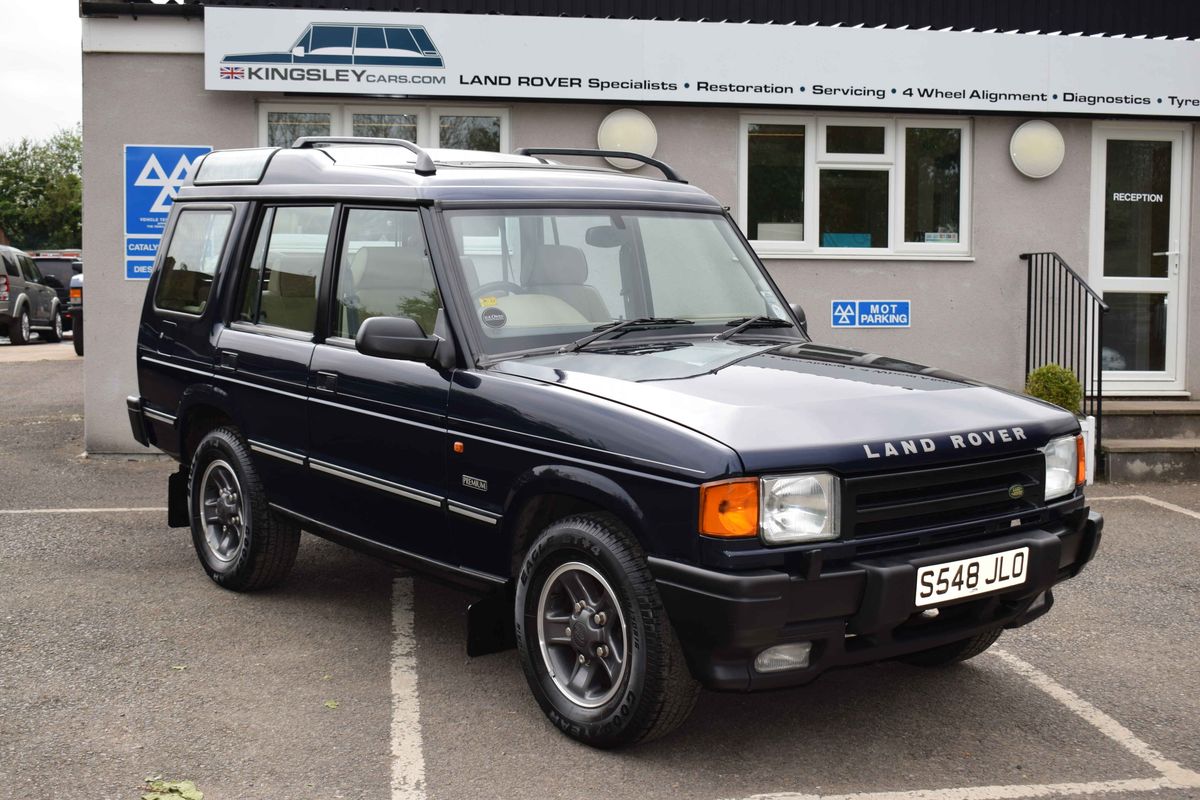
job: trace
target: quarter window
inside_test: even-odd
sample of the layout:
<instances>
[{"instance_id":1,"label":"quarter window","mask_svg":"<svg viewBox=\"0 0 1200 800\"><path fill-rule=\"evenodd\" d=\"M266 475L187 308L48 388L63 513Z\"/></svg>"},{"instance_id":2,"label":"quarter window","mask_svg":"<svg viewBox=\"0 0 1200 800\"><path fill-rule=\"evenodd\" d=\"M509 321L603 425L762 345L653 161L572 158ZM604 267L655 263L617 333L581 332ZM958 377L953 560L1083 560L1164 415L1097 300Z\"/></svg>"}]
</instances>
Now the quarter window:
<instances>
[{"instance_id":1,"label":"quarter window","mask_svg":"<svg viewBox=\"0 0 1200 800\"><path fill-rule=\"evenodd\" d=\"M383 209L352 209L347 212L344 237L339 259L339 270L333 331L336 336L354 338L364 319L380 316L403 316L415 319L427 334L432 333L441 300L434 279L418 214L415 210Z\"/></svg>"},{"instance_id":2,"label":"quarter window","mask_svg":"<svg viewBox=\"0 0 1200 800\"><path fill-rule=\"evenodd\" d=\"M811 255L962 256L969 253L969 189L970 121L961 120L927 120L795 117L774 115L744 118L740 184L742 222L759 255L786 257Z\"/></svg>"},{"instance_id":3,"label":"quarter window","mask_svg":"<svg viewBox=\"0 0 1200 800\"><path fill-rule=\"evenodd\" d=\"M169 245L166 250L155 298L156 306L160 309L198 315L206 308L212 283L223 252L233 213L227 209L183 209L178 213Z\"/></svg>"},{"instance_id":4,"label":"quarter window","mask_svg":"<svg viewBox=\"0 0 1200 800\"><path fill-rule=\"evenodd\" d=\"M310 206L306 207L280 207L268 210L264 213L247 275L239 316L242 321L272 326L312 334L315 325L318 289L333 212L333 206Z\"/></svg>"}]
</instances>

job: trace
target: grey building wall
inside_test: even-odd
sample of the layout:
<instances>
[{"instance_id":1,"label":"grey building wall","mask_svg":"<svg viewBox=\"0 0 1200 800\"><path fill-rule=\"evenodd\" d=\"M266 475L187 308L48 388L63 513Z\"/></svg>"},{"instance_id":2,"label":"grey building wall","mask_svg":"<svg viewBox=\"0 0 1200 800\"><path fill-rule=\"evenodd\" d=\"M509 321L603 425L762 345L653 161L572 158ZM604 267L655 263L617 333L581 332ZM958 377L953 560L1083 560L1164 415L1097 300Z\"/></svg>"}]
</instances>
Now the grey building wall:
<instances>
[{"instance_id":1,"label":"grey building wall","mask_svg":"<svg viewBox=\"0 0 1200 800\"><path fill-rule=\"evenodd\" d=\"M1054 249L1082 274L1087 273L1092 120L1055 119L1067 142L1065 163L1054 176L1037 182L1020 175L1009 160L1008 139L1025 117L975 117L972 144L972 261L771 259L766 264L789 298L806 306L812 333L817 340L915 360L1011 388L1020 388L1024 375L1025 270L1020 252ZM204 91L200 55L84 54L84 247L88 268L85 381L86 445L93 452L139 452L129 433L123 399L137 391L133 359L136 330L146 283L124 280L122 224L122 145L143 143L206 144L219 148L257 145L257 98L250 93ZM660 138L657 155L737 212L739 116L756 109L671 107L641 107L654 120ZM594 146L598 124L615 106L559 103L492 104L510 108L512 146ZM829 300L834 299L910 299L913 303L913 327L902 330L832 330ZM1200 279L1190 284L1192 317L1200 317ZM1200 355L1200 323L1190 325L1190 353ZM1200 173L1193 159L1192 198L1200 197ZM1200 242L1200 221L1195 213L1190 221L1192 242ZM1189 389L1200 392L1200 370L1191 370Z\"/></svg>"},{"instance_id":2,"label":"grey building wall","mask_svg":"<svg viewBox=\"0 0 1200 800\"><path fill-rule=\"evenodd\" d=\"M256 131L254 98L236 93L204 92L201 56L188 55L83 54L83 177L83 250L86 258L85 393L85 439L88 452L146 452L131 437L123 398L138 391L134 365L136 332L147 282L124 280L123 145L128 144L191 144L218 147L243 147L254 142Z\"/></svg>"}]
</instances>

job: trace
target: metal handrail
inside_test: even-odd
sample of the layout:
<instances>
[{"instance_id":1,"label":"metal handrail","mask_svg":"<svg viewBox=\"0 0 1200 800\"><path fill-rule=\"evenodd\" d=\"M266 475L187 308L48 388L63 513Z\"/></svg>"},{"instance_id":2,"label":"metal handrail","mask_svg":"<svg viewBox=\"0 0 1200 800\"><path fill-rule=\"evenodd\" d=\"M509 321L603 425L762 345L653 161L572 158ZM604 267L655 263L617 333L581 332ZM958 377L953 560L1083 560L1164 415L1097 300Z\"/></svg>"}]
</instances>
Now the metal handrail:
<instances>
[{"instance_id":1,"label":"metal handrail","mask_svg":"<svg viewBox=\"0 0 1200 800\"><path fill-rule=\"evenodd\" d=\"M1047 251L1019 255L1027 263L1026 375L1036 368L1053 362L1074 372L1084 389L1083 413L1096 418L1096 464L1100 464L1102 431L1103 391L1103 320L1110 307L1058 253Z\"/></svg>"},{"instance_id":2,"label":"metal handrail","mask_svg":"<svg viewBox=\"0 0 1200 800\"><path fill-rule=\"evenodd\" d=\"M1045 251L1038 253L1024 253L1020 254L1020 258L1027 261L1034 256L1048 256L1057 260L1058 264L1073 276L1074 278L1089 295L1097 301L1104 311L1108 311L1109 307L1103 300L1101 296L1094 291L1087 283L1085 279L1081 276L1055 251Z\"/></svg>"}]
</instances>

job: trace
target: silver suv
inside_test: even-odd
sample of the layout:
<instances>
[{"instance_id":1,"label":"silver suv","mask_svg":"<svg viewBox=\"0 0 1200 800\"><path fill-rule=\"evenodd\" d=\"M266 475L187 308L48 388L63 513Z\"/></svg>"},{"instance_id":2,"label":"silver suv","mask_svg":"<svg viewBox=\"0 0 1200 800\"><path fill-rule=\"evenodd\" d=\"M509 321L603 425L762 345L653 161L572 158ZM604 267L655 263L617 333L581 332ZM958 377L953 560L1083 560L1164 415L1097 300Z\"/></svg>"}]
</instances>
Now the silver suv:
<instances>
[{"instance_id":1,"label":"silver suv","mask_svg":"<svg viewBox=\"0 0 1200 800\"><path fill-rule=\"evenodd\" d=\"M34 330L40 331L43 339L52 342L61 341L63 332L63 321L60 301L54 289L47 285L37 266L31 258L23 252L12 247L0 246L0 261L3 265L0 275L0 332L7 332L10 342L15 345L28 343Z\"/></svg>"}]
</instances>

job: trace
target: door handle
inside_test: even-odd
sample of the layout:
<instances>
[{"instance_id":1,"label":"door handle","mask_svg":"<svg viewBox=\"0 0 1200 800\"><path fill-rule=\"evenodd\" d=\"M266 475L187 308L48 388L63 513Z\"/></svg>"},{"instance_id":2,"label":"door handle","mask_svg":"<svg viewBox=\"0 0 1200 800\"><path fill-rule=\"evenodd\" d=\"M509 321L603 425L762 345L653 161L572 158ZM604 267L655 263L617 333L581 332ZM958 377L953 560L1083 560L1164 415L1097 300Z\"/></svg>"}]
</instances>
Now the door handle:
<instances>
[{"instance_id":1,"label":"door handle","mask_svg":"<svg viewBox=\"0 0 1200 800\"><path fill-rule=\"evenodd\" d=\"M316 373L315 389L336 394L337 388L337 373L320 371Z\"/></svg>"},{"instance_id":2,"label":"door handle","mask_svg":"<svg viewBox=\"0 0 1200 800\"><path fill-rule=\"evenodd\" d=\"M1166 251L1152 252L1152 256L1178 256L1180 253L1180 251L1176 250L1174 251Z\"/></svg>"}]
</instances>

